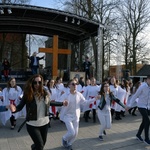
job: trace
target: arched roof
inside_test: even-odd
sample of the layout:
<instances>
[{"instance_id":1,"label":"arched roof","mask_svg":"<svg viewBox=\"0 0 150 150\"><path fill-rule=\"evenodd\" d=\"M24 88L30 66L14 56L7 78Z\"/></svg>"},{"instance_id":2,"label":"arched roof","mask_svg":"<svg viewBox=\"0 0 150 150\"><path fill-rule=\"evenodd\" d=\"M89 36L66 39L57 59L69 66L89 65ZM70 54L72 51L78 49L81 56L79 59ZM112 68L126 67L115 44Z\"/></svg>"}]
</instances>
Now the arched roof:
<instances>
[{"instance_id":1,"label":"arched roof","mask_svg":"<svg viewBox=\"0 0 150 150\"><path fill-rule=\"evenodd\" d=\"M33 6L29 5L9 4L0 4L0 31L1 33L5 32L5 33L9 32L16 33L22 33L33 34L42 35L46 36L59 35L60 38L74 42L88 38L88 37L97 35L99 25L98 23L76 15L62 11L48 8ZM9 9L11 8L12 13L8 13L8 9ZM2 15L1 9L3 9L4 13Z\"/></svg>"}]
</instances>

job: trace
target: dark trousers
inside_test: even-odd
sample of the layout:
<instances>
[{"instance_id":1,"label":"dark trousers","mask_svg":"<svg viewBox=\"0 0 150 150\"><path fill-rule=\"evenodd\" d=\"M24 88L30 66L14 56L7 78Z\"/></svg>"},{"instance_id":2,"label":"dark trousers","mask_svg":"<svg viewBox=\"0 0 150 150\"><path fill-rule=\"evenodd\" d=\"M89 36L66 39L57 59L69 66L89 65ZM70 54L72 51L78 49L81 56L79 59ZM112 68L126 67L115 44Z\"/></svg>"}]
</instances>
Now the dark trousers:
<instances>
[{"instance_id":1,"label":"dark trousers","mask_svg":"<svg viewBox=\"0 0 150 150\"><path fill-rule=\"evenodd\" d=\"M49 124L39 127L35 127L27 124L27 126L26 124L27 130L30 136L34 143L35 147L36 150L43 150L45 144L47 139L48 125Z\"/></svg>"},{"instance_id":2,"label":"dark trousers","mask_svg":"<svg viewBox=\"0 0 150 150\"><path fill-rule=\"evenodd\" d=\"M93 115L93 121L95 124L96 120L96 109L92 109Z\"/></svg>"},{"instance_id":3,"label":"dark trousers","mask_svg":"<svg viewBox=\"0 0 150 150\"><path fill-rule=\"evenodd\" d=\"M89 116L89 114L91 110L88 110L84 112L85 123L86 122L88 122Z\"/></svg>"},{"instance_id":4,"label":"dark trousers","mask_svg":"<svg viewBox=\"0 0 150 150\"><path fill-rule=\"evenodd\" d=\"M142 132L144 128L145 136L145 140L149 140L149 129L150 121L148 116L149 114L149 112L147 111L150 111L144 108L138 108L140 113L141 113L142 117L142 121L137 134L139 137L142 133Z\"/></svg>"},{"instance_id":5,"label":"dark trousers","mask_svg":"<svg viewBox=\"0 0 150 150\"><path fill-rule=\"evenodd\" d=\"M31 69L33 75L38 73L38 66L32 66Z\"/></svg>"},{"instance_id":6,"label":"dark trousers","mask_svg":"<svg viewBox=\"0 0 150 150\"><path fill-rule=\"evenodd\" d=\"M134 113L135 115L135 112L137 108L138 107L133 107L132 109L131 107L128 111L129 113L133 115ZM132 110L133 110L133 111L132 112Z\"/></svg>"},{"instance_id":7,"label":"dark trousers","mask_svg":"<svg viewBox=\"0 0 150 150\"><path fill-rule=\"evenodd\" d=\"M90 79L90 70L88 69L89 70L85 70L86 78L86 79Z\"/></svg>"}]
</instances>

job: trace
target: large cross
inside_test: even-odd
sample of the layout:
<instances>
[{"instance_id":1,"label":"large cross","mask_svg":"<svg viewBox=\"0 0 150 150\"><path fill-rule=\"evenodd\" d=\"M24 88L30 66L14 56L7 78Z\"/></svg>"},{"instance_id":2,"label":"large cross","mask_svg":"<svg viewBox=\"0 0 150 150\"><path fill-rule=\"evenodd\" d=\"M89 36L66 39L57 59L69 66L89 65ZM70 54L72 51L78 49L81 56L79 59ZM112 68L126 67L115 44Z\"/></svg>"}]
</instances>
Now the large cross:
<instances>
[{"instance_id":1,"label":"large cross","mask_svg":"<svg viewBox=\"0 0 150 150\"><path fill-rule=\"evenodd\" d=\"M58 75L58 54L71 54L71 50L67 49L59 49L58 46L58 35L54 35L53 38L53 47L51 48L39 48L39 52L52 53L53 55L53 61L52 70L52 74L53 78L56 78Z\"/></svg>"}]
</instances>

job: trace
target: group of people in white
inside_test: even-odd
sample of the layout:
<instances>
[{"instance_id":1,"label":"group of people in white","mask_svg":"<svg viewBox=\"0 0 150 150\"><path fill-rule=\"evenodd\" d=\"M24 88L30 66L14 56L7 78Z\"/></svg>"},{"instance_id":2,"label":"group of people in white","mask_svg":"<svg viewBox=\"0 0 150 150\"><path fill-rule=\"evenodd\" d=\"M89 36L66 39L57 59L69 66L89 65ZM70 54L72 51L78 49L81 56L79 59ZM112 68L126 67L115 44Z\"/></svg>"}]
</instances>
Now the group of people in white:
<instances>
[{"instance_id":1,"label":"group of people in white","mask_svg":"<svg viewBox=\"0 0 150 150\"><path fill-rule=\"evenodd\" d=\"M15 78L11 78L8 82L6 87L3 89L1 89L0 94L0 99L1 99L0 103L1 103L0 105L8 105L12 104L14 105L18 105L23 95L23 91L21 87L16 84L16 80ZM16 119L21 116L26 114L25 107L22 111L14 114L11 113L11 111L3 112L0 113L0 119L3 125L5 125L8 120L10 120L11 128L12 129L14 129L16 125Z\"/></svg>"},{"instance_id":2,"label":"group of people in white","mask_svg":"<svg viewBox=\"0 0 150 150\"><path fill-rule=\"evenodd\" d=\"M120 120L125 116L125 112L127 111L134 116L136 116L136 112L139 96L134 96L136 92L141 85L145 85L147 83L141 83L140 81L133 86L133 83L124 79L120 83L115 77L111 77L103 82L102 84L98 85L95 78L87 79L84 84L80 84L80 80L75 77L68 82L68 83L64 85L61 77L57 77L56 80L52 79L43 81L43 89L49 93L50 99L52 101L56 101L60 102L67 101L64 106L59 107L55 106L49 106L49 112L55 119L59 119L65 123L67 130L66 134L62 138L62 143L65 148L72 150L72 145L78 135L78 131L81 111L83 112L84 116L85 122L89 122L90 117L90 113L92 113L92 120L95 124L97 115L100 123L99 138L103 142L103 135L106 134L106 129L110 129L114 118L116 120ZM20 86L17 86L15 78L11 78L8 82L7 86L0 92L1 105L11 105L17 106L22 99L23 91ZM26 111L25 107L19 112L13 113L9 110L4 112L0 112L0 120L4 126L9 119L11 124L11 129L14 129L16 124L16 119L21 116L26 115ZM138 140L142 141L141 133L144 129L141 129L139 134L136 136ZM147 133L146 135L147 140L149 140ZM150 143L146 142L148 145Z\"/></svg>"}]
</instances>

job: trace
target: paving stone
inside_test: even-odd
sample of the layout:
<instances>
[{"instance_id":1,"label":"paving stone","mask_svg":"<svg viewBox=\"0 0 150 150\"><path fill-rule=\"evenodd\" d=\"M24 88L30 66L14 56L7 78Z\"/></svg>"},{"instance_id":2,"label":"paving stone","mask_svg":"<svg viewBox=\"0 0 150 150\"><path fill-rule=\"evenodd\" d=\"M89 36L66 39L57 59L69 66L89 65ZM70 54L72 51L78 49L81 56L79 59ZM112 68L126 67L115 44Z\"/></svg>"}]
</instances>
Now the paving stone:
<instances>
[{"instance_id":1,"label":"paving stone","mask_svg":"<svg viewBox=\"0 0 150 150\"><path fill-rule=\"evenodd\" d=\"M84 122L83 114L81 114L79 133L77 138L73 145L73 149L76 150L150 150L150 146L149 146L142 142L139 142L135 137L136 134L139 126L141 122L141 116L137 110L137 116L135 117L128 114L121 120L117 121L115 120L113 121L111 129L107 130L106 131L107 135L103 137L105 141L100 141L98 138L100 125L98 120L98 118L96 123L93 123L91 118L90 120L89 118L89 122ZM22 118L17 119L17 125L15 129L10 131L10 127L9 120L6 125L7 126L3 126L0 122L0 150L28 150L32 149L30 147L32 143L32 141L26 130L26 126L25 125L19 133L17 131L19 126L24 120L23 116ZM61 142L62 137L66 132L66 128L64 123L62 123L58 120L52 120L51 123L51 127L48 132L47 141L44 150L66 150L62 147Z\"/></svg>"}]
</instances>

